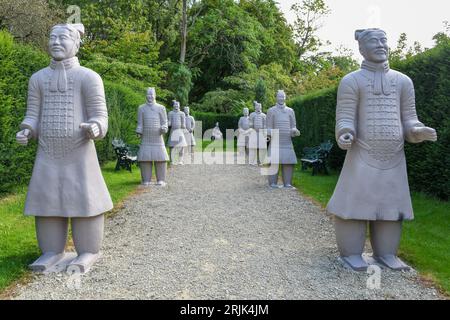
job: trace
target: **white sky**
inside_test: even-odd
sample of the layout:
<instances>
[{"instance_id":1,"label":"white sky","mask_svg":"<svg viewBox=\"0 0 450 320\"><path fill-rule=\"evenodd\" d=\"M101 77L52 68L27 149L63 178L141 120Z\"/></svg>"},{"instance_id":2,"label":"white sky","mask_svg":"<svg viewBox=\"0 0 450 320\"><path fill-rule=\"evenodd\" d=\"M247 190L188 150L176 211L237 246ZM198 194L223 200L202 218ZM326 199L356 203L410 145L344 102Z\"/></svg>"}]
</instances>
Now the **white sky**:
<instances>
[{"instance_id":1,"label":"white sky","mask_svg":"<svg viewBox=\"0 0 450 320\"><path fill-rule=\"evenodd\" d=\"M401 33L406 32L408 39L408 44L412 45L414 41L420 42L423 47L432 47L434 43L432 37L437 33L444 30L443 21L450 20L450 0L325 0L332 12L323 20L323 28L318 32L321 39L331 41L332 45L323 49L331 51L340 45L350 49L354 52L355 58L360 61L357 43L354 39L354 30L369 27L378 27L384 29L388 35L389 45L394 48ZM294 15L290 10L291 5L302 0L277 0L289 23L294 21Z\"/></svg>"}]
</instances>

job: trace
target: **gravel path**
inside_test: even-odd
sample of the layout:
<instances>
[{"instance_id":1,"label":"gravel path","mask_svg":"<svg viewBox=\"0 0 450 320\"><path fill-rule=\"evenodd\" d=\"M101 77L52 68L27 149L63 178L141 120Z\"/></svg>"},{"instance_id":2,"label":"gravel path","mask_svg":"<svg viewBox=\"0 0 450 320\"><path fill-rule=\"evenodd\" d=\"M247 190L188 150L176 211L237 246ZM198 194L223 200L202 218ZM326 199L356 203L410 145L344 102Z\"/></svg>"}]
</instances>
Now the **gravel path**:
<instances>
[{"instance_id":1,"label":"gravel path","mask_svg":"<svg viewBox=\"0 0 450 320\"><path fill-rule=\"evenodd\" d=\"M160 189L153 187L129 199L122 210L107 221L102 256L89 273L81 278L77 290L67 274L35 275L30 283L18 288L15 299L437 299L442 298L436 290L422 285L415 272L394 272L382 269L380 289L367 289L368 274L354 272L344 267L338 259L332 224L326 213L294 190L270 190L266 185L266 178L261 176L257 168L240 165L187 165L172 168L168 175L168 187Z\"/></svg>"}]
</instances>

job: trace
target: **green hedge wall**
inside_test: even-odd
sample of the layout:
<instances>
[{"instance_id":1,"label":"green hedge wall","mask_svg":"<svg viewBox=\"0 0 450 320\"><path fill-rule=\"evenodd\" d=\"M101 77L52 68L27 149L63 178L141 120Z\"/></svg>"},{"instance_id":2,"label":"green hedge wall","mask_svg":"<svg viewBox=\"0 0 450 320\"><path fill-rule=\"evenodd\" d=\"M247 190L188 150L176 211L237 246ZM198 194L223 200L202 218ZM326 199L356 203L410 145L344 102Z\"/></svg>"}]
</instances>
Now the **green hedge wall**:
<instances>
[{"instance_id":1,"label":"green hedge wall","mask_svg":"<svg viewBox=\"0 0 450 320\"><path fill-rule=\"evenodd\" d=\"M434 195L445 200L450 199L450 44L443 44L391 67L400 71L411 77L415 85L416 95L416 102L419 118L425 125L435 128L438 133L438 142L434 143L428 142L420 144L407 144L405 149L408 165L409 182L412 190L419 191ZM345 153L336 146L334 135L336 99L336 88L332 88L301 97L297 97L289 101L288 105L295 109L298 126L302 133L302 137L294 139L297 153L301 157L303 147L319 145L322 141L329 140L335 143L331 156L330 164L333 168L341 169Z\"/></svg>"},{"instance_id":2,"label":"green hedge wall","mask_svg":"<svg viewBox=\"0 0 450 320\"><path fill-rule=\"evenodd\" d=\"M216 122L219 122L219 125L222 132L225 136L226 129L237 129L240 116L224 114L219 114L202 112L198 112L192 111L192 115L196 121L202 121L202 134L207 130L215 127Z\"/></svg>"},{"instance_id":3,"label":"green hedge wall","mask_svg":"<svg viewBox=\"0 0 450 320\"><path fill-rule=\"evenodd\" d=\"M9 192L17 185L23 184L29 181L32 170L36 148L36 143L32 142L26 147L21 146L16 143L15 138L16 134L19 129L19 125L25 115L28 80L33 73L49 64L47 55L28 46L18 45L14 43L12 37L6 32L0 31L0 194Z\"/></svg>"}]
</instances>

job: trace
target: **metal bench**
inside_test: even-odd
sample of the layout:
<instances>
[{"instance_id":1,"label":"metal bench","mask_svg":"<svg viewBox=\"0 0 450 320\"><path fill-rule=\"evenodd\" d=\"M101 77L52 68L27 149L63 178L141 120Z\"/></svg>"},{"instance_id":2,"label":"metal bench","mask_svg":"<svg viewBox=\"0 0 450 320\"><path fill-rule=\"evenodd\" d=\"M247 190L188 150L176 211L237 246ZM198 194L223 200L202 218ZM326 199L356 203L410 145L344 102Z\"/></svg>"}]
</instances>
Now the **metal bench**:
<instances>
[{"instance_id":1,"label":"metal bench","mask_svg":"<svg viewBox=\"0 0 450 320\"><path fill-rule=\"evenodd\" d=\"M301 158L302 166L302 170L306 170L311 166L313 170L312 173L313 177L316 173L323 172L328 175L327 163L327 159L332 148L333 144L329 141L326 142L322 143L321 142L320 146L314 147L307 147L303 149L304 156Z\"/></svg>"},{"instance_id":2,"label":"metal bench","mask_svg":"<svg viewBox=\"0 0 450 320\"><path fill-rule=\"evenodd\" d=\"M137 154L139 147L137 146L132 146L128 145L122 140L117 138L112 141L112 145L114 150L117 157L117 161L115 171L119 171L122 168L132 172L132 165L137 163Z\"/></svg>"}]
</instances>

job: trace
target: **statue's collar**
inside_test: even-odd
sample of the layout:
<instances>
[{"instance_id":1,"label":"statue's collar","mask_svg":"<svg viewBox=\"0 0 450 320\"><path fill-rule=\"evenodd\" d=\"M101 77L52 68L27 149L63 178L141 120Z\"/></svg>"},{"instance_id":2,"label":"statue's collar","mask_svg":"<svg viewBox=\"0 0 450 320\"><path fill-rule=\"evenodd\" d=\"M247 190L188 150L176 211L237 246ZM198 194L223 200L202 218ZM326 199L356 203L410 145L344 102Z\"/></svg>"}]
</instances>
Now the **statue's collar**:
<instances>
[{"instance_id":1,"label":"statue's collar","mask_svg":"<svg viewBox=\"0 0 450 320\"><path fill-rule=\"evenodd\" d=\"M50 64L50 68L54 70L59 69L65 69L65 70L80 66L79 62L78 57L74 57L72 58L66 59L61 61L57 61L53 59L52 60Z\"/></svg>"},{"instance_id":2,"label":"statue's collar","mask_svg":"<svg viewBox=\"0 0 450 320\"><path fill-rule=\"evenodd\" d=\"M60 61L51 60L50 68L54 71L52 71L50 86L50 92L66 92L68 88L67 74L66 71L67 70L80 65L77 56L72 58L67 59Z\"/></svg>"},{"instance_id":3,"label":"statue's collar","mask_svg":"<svg viewBox=\"0 0 450 320\"><path fill-rule=\"evenodd\" d=\"M363 69L374 72L380 71L384 71L386 74L390 69L389 63L388 61L380 63L371 62L366 60L365 60L362 62L361 69Z\"/></svg>"}]
</instances>

